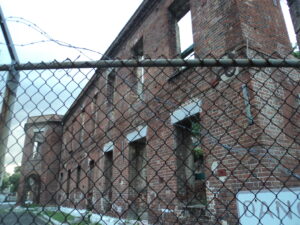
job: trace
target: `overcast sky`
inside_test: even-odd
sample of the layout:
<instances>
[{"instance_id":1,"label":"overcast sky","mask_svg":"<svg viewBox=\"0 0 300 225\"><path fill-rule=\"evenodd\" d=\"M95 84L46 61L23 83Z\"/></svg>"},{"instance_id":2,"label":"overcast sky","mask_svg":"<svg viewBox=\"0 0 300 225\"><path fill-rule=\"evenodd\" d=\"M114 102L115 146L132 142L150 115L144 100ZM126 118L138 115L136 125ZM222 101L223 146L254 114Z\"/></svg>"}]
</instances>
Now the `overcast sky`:
<instances>
[{"instance_id":1,"label":"overcast sky","mask_svg":"<svg viewBox=\"0 0 300 225\"><path fill-rule=\"evenodd\" d=\"M6 17L22 17L36 24L45 31L53 38L59 40L81 47L89 48L99 52L104 53L107 48L112 42L142 1L143 0L88 0L84 1L74 0L51 0L46 1L40 0L1 0L1 7ZM63 60L67 58L75 59L80 54L74 50L60 47L54 44L43 43L24 47L17 47L18 56L22 62L33 61L47 61L55 59L59 60ZM33 29L21 23L12 21L16 19L9 19L7 23L9 27L11 35L15 44L22 44L46 39ZM98 59L99 55L89 54L94 59Z\"/></svg>"},{"instance_id":2,"label":"overcast sky","mask_svg":"<svg viewBox=\"0 0 300 225\"><path fill-rule=\"evenodd\" d=\"M142 1L143 0L87 0L83 2L78 0L53 0L49 1L35 0L0 0L2 9L6 17L8 17L8 25L15 44L24 44L47 39L38 32L22 23L18 22L18 19L9 17L21 17L36 24L50 35L54 39L66 42L76 46L88 48L103 53L112 42ZM60 61L68 58L75 59L81 54L75 50L61 47L54 43L39 43L41 44L30 45L26 47L17 47L17 52L22 62L33 61L37 62L44 61L49 61L55 59ZM4 46L0 46L0 52L1 64L11 62L7 54L6 54ZM100 55L84 52L92 59L98 59ZM283 6L285 12L288 12L286 2ZM288 26L290 33L292 33L290 21ZM78 60L86 60L85 56L81 56ZM292 44L296 42L294 37L291 34L292 40ZM280 0L284 2L287 0Z\"/></svg>"},{"instance_id":3,"label":"overcast sky","mask_svg":"<svg viewBox=\"0 0 300 225\"><path fill-rule=\"evenodd\" d=\"M84 1L68 0L53 0L49 1L33 0L0 0L1 7L4 14L7 19L7 24L11 34L14 44L25 44L43 40L48 40L35 27L26 25L27 22L15 17L21 17L35 24L54 39L59 40L80 47L88 48L103 54L143 0L88 0ZM85 70L75 76L76 71L69 70L67 76L65 70L54 74L48 71L41 73L31 72L29 77L27 73L21 73L21 78L22 84L18 91L18 101L15 106L15 119L12 124L13 135L9 138L9 152L6 156L7 170L11 173L16 163L20 163L21 157L21 148L24 142L24 137L23 126L28 116L52 113L64 114L67 109L76 97L89 78L93 75L93 70ZM101 55L85 51L86 57L76 50L63 47L51 42L47 42L23 47L16 46L17 53L21 62L30 62L50 61L55 60L62 61L68 58L72 60L96 60L101 58ZM5 64L10 63L9 55L4 45L0 45L0 64ZM3 90L4 80L7 74L2 73L0 79L0 90ZM1 32L0 37L0 42L4 42L3 37ZM67 88L64 92L65 87L61 84L68 84Z\"/></svg>"},{"instance_id":4,"label":"overcast sky","mask_svg":"<svg viewBox=\"0 0 300 225\"><path fill-rule=\"evenodd\" d=\"M53 38L76 46L92 49L103 54L143 0L88 0L84 1L68 0L25 0L0 0L1 7L7 20L7 24L9 28L13 41L16 45L27 44L43 40L49 40L41 34L40 28ZM15 117L18 119L13 121L13 137L9 140L11 153L7 155L6 160L8 166L7 171L11 172L14 165L20 162L21 156L21 148L24 142L23 126L28 116L52 113L64 114L67 109L76 97L89 78L93 75L93 70L85 70L75 76L75 71L68 71L68 75L64 72L54 74L48 71L41 74L34 72L30 72L30 79L27 73L21 73L22 87L18 89L18 102L15 107ZM18 46L16 48L20 61L24 63L29 61L34 62L58 60L62 61L68 58L72 60L96 60L102 57L100 54L84 51L86 57L76 50L60 46L52 42L45 42L32 45L28 45L24 47ZM0 64L5 64L10 63L9 55L4 45L0 45ZM288 17L288 11L286 3L282 3L284 10L289 33L293 33L292 25ZM0 90L2 90L6 75L5 73L1 73L0 80ZM21 17L37 25L37 27L17 17ZM290 35L292 44L296 42L294 35ZM0 32L0 42L4 43L2 35ZM62 84L68 84L67 88Z\"/></svg>"}]
</instances>

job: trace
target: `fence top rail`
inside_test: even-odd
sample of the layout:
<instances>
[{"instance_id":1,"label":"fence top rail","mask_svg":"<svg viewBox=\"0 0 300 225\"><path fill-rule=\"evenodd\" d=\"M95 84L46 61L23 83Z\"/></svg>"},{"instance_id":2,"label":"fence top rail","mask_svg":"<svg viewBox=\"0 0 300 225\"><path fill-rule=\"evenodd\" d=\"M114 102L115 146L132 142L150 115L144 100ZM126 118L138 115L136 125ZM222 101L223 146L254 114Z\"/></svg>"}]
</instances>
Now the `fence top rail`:
<instances>
[{"instance_id":1,"label":"fence top rail","mask_svg":"<svg viewBox=\"0 0 300 225\"><path fill-rule=\"evenodd\" d=\"M191 67L273 67L300 68L300 59L277 59L271 58L269 59L186 59L188 60L180 59L153 59L137 60L133 59L125 60L110 60L88 61L76 61L78 62L66 61L61 62L55 61L51 62L31 63L19 64L17 63L12 65L6 64L0 65L0 71L9 71L12 67L16 70L36 70L59 69L101 68L116 67L180 67L184 66Z\"/></svg>"}]
</instances>

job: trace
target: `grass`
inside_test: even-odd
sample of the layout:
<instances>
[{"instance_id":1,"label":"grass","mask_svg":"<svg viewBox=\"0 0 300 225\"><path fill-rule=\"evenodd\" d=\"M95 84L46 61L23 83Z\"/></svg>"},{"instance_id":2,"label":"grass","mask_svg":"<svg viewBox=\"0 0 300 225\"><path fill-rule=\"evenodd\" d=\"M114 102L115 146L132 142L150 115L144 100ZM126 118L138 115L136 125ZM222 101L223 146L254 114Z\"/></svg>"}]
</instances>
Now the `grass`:
<instances>
[{"instance_id":1,"label":"grass","mask_svg":"<svg viewBox=\"0 0 300 225\"><path fill-rule=\"evenodd\" d=\"M104 224L98 223L91 223L86 221L82 221L79 223L75 223L71 225L102 225Z\"/></svg>"},{"instance_id":2,"label":"grass","mask_svg":"<svg viewBox=\"0 0 300 225\"><path fill-rule=\"evenodd\" d=\"M66 223L74 225L103 225L102 223L96 222L98 223L93 223L89 222L89 220L87 216L83 218L83 220L78 223L74 223L75 217L69 214L61 212L62 211L52 211L48 210L36 211L35 209L40 207L40 205L34 204L27 204L25 205L24 206L25 210L30 210L34 215L38 216L45 215L52 219L62 223L66 222ZM0 216L6 215L11 210L1 208L0 211Z\"/></svg>"},{"instance_id":3,"label":"grass","mask_svg":"<svg viewBox=\"0 0 300 225\"><path fill-rule=\"evenodd\" d=\"M40 205L36 204L25 204L23 207L30 209L40 207Z\"/></svg>"},{"instance_id":4,"label":"grass","mask_svg":"<svg viewBox=\"0 0 300 225\"><path fill-rule=\"evenodd\" d=\"M75 217L69 214L65 214L65 213L58 211L43 211L43 213L52 219L53 219L62 223L64 222L68 222L73 221Z\"/></svg>"},{"instance_id":5,"label":"grass","mask_svg":"<svg viewBox=\"0 0 300 225\"><path fill-rule=\"evenodd\" d=\"M1 214L6 214L10 211L7 209L0 209L0 214L3 215Z\"/></svg>"}]
</instances>

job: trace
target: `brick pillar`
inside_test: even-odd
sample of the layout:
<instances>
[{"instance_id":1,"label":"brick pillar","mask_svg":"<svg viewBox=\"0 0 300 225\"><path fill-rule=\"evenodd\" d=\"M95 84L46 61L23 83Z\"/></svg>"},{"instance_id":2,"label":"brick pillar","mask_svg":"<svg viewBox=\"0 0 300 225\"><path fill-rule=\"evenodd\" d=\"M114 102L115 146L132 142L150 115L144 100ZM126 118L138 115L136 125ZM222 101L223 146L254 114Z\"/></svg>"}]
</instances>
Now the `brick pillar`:
<instances>
[{"instance_id":1,"label":"brick pillar","mask_svg":"<svg viewBox=\"0 0 300 225\"><path fill-rule=\"evenodd\" d=\"M291 51L291 48L285 23L281 9L279 5L274 5L272 0L255 0L251 1L237 0L221 0L217 1L191 1L191 12L194 17L193 21L195 33L194 37L196 53L201 57L205 57L208 53L217 56L222 56L226 53L236 50L241 47L246 46L251 49L268 54L278 53L285 56ZM299 2L300 0L294 0Z\"/></svg>"}]
</instances>

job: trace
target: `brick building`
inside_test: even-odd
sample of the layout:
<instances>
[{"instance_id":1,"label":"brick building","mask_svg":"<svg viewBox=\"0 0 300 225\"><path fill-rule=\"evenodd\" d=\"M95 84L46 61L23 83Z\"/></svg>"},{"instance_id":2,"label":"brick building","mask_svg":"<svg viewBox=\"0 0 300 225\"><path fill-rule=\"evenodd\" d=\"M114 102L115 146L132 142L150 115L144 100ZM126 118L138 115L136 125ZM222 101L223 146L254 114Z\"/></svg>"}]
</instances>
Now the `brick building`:
<instances>
[{"instance_id":1,"label":"brick building","mask_svg":"<svg viewBox=\"0 0 300 225\"><path fill-rule=\"evenodd\" d=\"M204 68L122 68L99 69L61 120L55 116L30 118L26 128L26 139L22 166L23 178L18 192L23 201L27 192L33 193L34 200L43 204L53 204L92 209L96 212L120 218L147 220L151 224L193 224L203 221L217 221L221 224L235 224L239 217L237 195L240 191L296 187L300 183L288 173L298 170L299 124L296 104L299 88L291 81L299 81L299 74L292 71L288 76L284 71L273 69L255 69L229 68L225 70ZM158 58L162 56L167 58L188 57L194 54L202 58L207 56L240 58L273 56L277 57L289 55L291 48L280 6L271 0L220 0L216 1L202 0L144 0L135 13L102 58ZM183 46L181 20L187 20L191 23L190 42ZM38 185L25 185L30 176ZM41 156L37 161L36 144ZM58 160L50 162L49 158Z\"/></svg>"},{"instance_id":2,"label":"brick building","mask_svg":"<svg viewBox=\"0 0 300 225\"><path fill-rule=\"evenodd\" d=\"M26 136L23 150L23 154L21 171L23 176L21 178L19 188L19 201L23 202L26 200L31 200L36 203L44 204L55 204L56 200L52 198L56 193L59 184L56 180L56 177L61 167L59 159L62 145L61 140L62 130L61 121L62 117L57 115L46 115L48 116L30 117L25 126L25 130Z\"/></svg>"}]
</instances>

